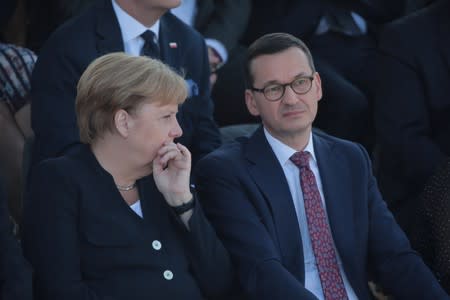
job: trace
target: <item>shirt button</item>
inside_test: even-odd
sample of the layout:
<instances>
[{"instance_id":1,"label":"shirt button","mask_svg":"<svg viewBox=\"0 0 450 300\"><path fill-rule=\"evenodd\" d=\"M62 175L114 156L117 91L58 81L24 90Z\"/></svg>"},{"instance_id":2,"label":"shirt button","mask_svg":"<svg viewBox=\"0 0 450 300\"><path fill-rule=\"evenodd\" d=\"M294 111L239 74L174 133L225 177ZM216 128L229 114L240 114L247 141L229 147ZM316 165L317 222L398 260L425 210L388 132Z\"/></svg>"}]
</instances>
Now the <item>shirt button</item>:
<instances>
[{"instance_id":1,"label":"shirt button","mask_svg":"<svg viewBox=\"0 0 450 300\"><path fill-rule=\"evenodd\" d=\"M168 280L172 280L173 278L173 273L169 270L165 270L163 274L165 279Z\"/></svg>"},{"instance_id":2,"label":"shirt button","mask_svg":"<svg viewBox=\"0 0 450 300\"><path fill-rule=\"evenodd\" d=\"M152 242L152 246L154 250L160 250L162 246L161 242L157 240L155 240Z\"/></svg>"}]
</instances>

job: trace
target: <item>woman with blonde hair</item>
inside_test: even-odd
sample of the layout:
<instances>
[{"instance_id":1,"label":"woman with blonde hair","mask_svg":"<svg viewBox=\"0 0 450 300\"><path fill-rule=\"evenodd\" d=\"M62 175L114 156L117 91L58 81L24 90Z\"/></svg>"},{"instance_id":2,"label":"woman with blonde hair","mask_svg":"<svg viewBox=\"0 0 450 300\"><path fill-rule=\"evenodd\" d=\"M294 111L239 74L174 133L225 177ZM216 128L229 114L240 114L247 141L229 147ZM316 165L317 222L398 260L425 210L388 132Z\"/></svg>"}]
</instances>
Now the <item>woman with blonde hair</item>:
<instances>
[{"instance_id":1,"label":"woman with blonde hair","mask_svg":"<svg viewBox=\"0 0 450 300\"><path fill-rule=\"evenodd\" d=\"M206 219L190 185L191 155L187 148L173 140L183 134L176 118L178 107L188 95L184 79L159 61L146 57L135 57L120 53L113 53L101 57L92 62L81 77L77 87L76 110L81 140L84 144L62 157L44 161L35 168L31 179L30 204L25 207L24 240L25 253L34 267L37 299L53 300L114 299L212 299L227 294L232 281L232 270L229 256Z\"/></svg>"}]
</instances>

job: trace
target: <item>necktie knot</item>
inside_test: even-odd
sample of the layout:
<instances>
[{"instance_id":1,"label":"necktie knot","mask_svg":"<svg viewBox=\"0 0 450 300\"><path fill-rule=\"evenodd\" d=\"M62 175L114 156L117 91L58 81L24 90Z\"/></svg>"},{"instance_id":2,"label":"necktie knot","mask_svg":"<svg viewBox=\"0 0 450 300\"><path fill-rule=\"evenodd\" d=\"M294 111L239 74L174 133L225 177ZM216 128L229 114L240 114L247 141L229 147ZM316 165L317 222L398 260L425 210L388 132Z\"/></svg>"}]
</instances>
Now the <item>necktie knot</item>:
<instances>
[{"instance_id":1,"label":"necktie knot","mask_svg":"<svg viewBox=\"0 0 450 300\"><path fill-rule=\"evenodd\" d=\"M291 161L299 168L305 167L309 167L309 156L310 156L309 152L304 151L300 151L293 154L290 158Z\"/></svg>"},{"instance_id":2,"label":"necktie knot","mask_svg":"<svg viewBox=\"0 0 450 300\"><path fill-rule=\"evenodd\" d=\"M155 40L155 36L154 32L150 30L148 30L144 31L141 35L142 39L143 38L145 42L145 43L152 42L156 41Z\"/></svg>"},{"instance_id":3,"label":"necktie knot","mask_svg":"<svg viewBox=\"0 0 450 300\"><path fill-rule=\"evenodd\" d=\"M141 55L145 55L154 58L159 58L160 54L159 51L159 47L157 43L155 41L155 37L156 37L155 33L150 30L146 30L140 35L144 41L144 44L141 51Z\"/></svg>"}]
</instances>

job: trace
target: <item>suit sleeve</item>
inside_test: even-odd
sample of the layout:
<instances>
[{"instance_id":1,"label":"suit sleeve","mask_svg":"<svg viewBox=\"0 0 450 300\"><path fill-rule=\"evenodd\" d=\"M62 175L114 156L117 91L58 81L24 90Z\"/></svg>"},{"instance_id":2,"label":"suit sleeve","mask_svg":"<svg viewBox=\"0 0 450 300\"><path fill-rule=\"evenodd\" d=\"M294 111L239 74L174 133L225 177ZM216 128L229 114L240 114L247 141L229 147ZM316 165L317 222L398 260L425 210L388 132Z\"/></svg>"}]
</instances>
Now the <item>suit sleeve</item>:
<instances>
[{"instance_id":1,"label":"suit sleeve","mask_svg":"<svg viewBox=\"0 0 450 300\"><path fill-rule=\"evenodd\" d=\"M417 253L412 249L406 236L395 221L382 198L377 186L376 181L369 170L368 173L368 216L369 220L368 247L368 260L372 270L382 286L387 289L388 293L399 299L449 299L434 276ZM366 163L364 169L368 170L372 169L368 155L361 145L359 147Z\"/></svg>"},{"instance_id":2,"label":"suit sleeve","mask_svg":"<svg viewBox=\"0 0 450 300\"><path fill-rule=\"evenodd\" d=\"M251 201L250 196L253 191L249 191L240 179L239 170L233 167L233 163L209 156L198 163L195 171L196 182L200 198L208 216L231 255L237 269L238 281L249 299L318 299L305 289L302 283L297 280L282 264L280 255L275 242L270 235L262 221L263 217L259 215Z\"/></svg>"},{"instance_id":3,"label":"suit sleeve","mask_svg":"<svg viewBox=\"0 0 450 300\"><path fill-rule=\"evenodd\" d=\"M226 47L229 53L237 44L247 26L249 20L251 9L251 0L229 0L227 1L214 1L214 11L210 17L206 20L205 24L200 24L198 30L203 34L205 38L210 38L218 40Z\"/></svg>"},{"instance_id":4,"label":"suit sleeve","mask_svg":"<svg viewBox=\"0 0 450 300\"><path fill-rule=\"evenodd\" d=\"M18 242L13 235L12 230L12 225L9 219L6 197L2 190L0 190L0 299L10 300L32 300L32 295L31 268L22 255L22 251Z\"/></svg>"},{"instance_id":5,"label":"suit sleeve","mask_svg":"<svg viewBox=\"0 0 450 300\"><path fill-rule=\"evenodd\" d=\"M38 165L33 172L30 191L32 198L25 210L24 236L23 238L25 254L32 264L35 272L35 287L37 299L54 300L114 300L112 296L99 295L93 292L83 281L81 272L79 248L78 223L79 217L77 199L80 195L75 185L68 177L64 170L49 161Z\"/></svg>"},{"instance_id":6,"label":"suit sleeve","mask_svg":"<svg viewBox=\"0 0 450 300\"><path fill-rule=\"evenodd\" d=\"M79 133L76 120L75 108L76 86L82 71L81 68L77 68L73 57L70 57L70 49L65 49L65 45L61 45L61 43L54 43L55 39L44 47L39 56L34 69L31 82L32 127L36 137L34 142L35 156L36 162L46 158L60 156L72 146L79 143Z\"/></svg>"}]
</instances>

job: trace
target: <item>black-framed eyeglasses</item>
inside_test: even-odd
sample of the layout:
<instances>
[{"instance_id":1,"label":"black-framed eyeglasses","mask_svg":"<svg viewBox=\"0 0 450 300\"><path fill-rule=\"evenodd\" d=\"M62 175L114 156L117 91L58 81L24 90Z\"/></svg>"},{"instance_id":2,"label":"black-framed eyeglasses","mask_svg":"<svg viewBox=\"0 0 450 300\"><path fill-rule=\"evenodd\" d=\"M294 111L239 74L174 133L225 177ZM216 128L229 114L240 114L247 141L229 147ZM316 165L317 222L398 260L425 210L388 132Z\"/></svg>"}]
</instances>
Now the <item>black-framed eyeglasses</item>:
<instances>
[{"instance_id":1,"label":"black-framed eyeglasses","mask_svg":"<svg viewBox=\"0 0 450 300\"><path fill-rule=\"evenodd\" d=\"M291 88L296 94L301 95L308 93L311 89L314 76L303 76L295 78L292 82L284 84L270 84L265 87L260 89L253 87L249 88L253 91L262 93L268 101L272 101L274 102L280 100L284 96L287 85L291 87Z\"/></svg>"}]
</instances>

